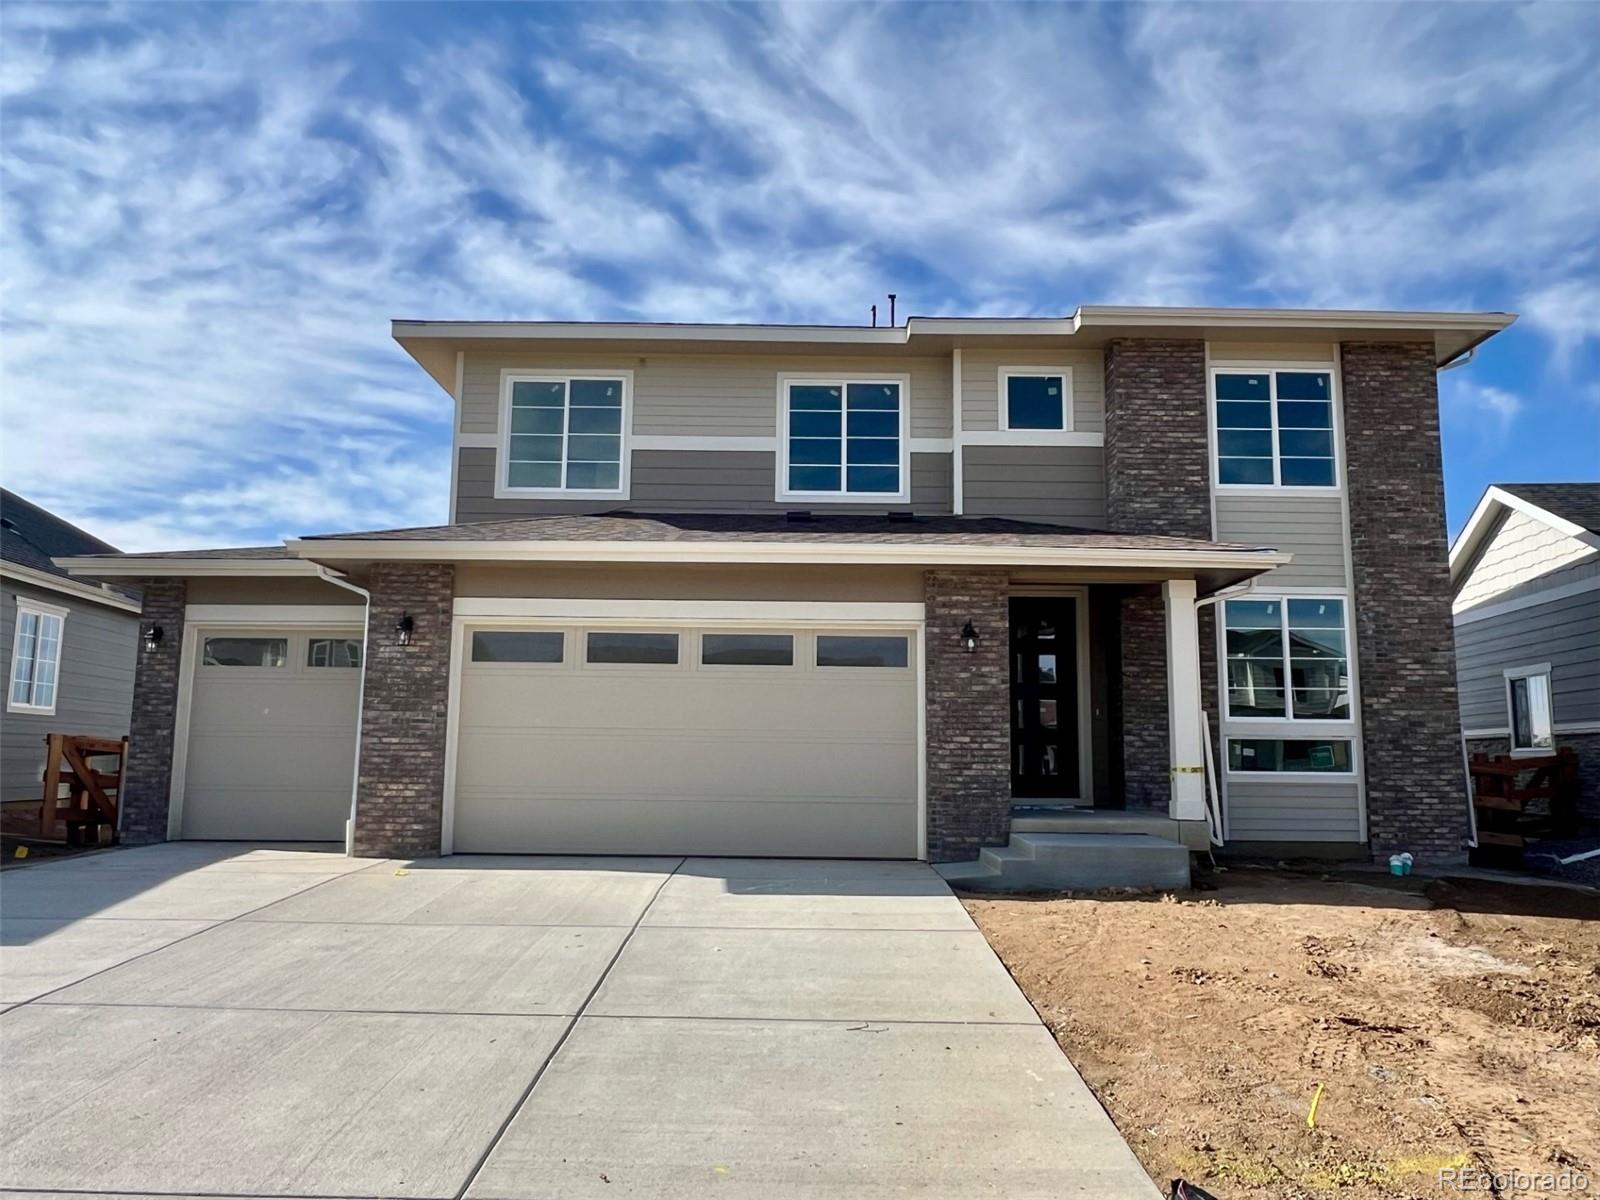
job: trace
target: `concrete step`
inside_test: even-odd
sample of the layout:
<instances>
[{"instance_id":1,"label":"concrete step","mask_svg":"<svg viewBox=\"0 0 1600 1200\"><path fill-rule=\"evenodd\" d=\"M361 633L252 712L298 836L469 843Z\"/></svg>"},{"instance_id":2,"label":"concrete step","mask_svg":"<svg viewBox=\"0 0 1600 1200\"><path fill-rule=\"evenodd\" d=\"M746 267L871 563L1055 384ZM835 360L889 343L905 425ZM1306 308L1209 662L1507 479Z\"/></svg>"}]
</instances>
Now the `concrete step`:
<instances>
[{"instance_id":1,"label":"concrete step","mask_svg":"<svg viewBox=\"0 0 1600 1200\"><path fill-rule=\"evenodd\" d=\"M1210 843L1207 828L1204 821L1178 821L1162 813L1090 808L1057 808L1017 806L1012 810L1011 833L1147 834L1183 844L1192 850L1204 851Z\"/></svg>"},{"instance_id":2,"label":"concrete step","mask_svg":"<svg viewBox=\"0 0 1600 1200\"><path fill-rule=\"evenodd\" d=\"M990 891L1056 890L1061 891L1088 891L1117 887L1150 887L1160 889L1187 889L1190 885L1189 850L1177 842L1147 834L1095 833L1021 833L1014 833L1006 846L984 848L974 862L941 865L938 869L951 885Z\"/></svg>"}]
</instances>

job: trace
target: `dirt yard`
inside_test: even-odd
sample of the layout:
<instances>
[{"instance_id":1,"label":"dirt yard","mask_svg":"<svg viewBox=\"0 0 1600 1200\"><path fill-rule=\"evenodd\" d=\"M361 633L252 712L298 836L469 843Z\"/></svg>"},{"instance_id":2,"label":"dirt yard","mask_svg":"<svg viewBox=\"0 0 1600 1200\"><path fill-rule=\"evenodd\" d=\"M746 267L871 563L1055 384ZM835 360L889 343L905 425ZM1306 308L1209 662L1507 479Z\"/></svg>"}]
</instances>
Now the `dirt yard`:
<instances>
[{"instance_id":1,"label":"dirt yard","mask_svg":"<svg viewBox=\"0 0 1600 1200\"><path fill-rule=\"evenodd\" d=\"M1427 883L1376 876L1326 876L1236 867L1211 877L1217 890L1173 896L965 898L968 909L1160 1186L1180 1175L1228 1200L1440 1198L1439 1168L1586 1174L1600 1194L1600 899L1589 893L1460 879ZM1306 1121L1319 1085L1323 1088L1313 1128Z\"/></svg>"}]
</instances>

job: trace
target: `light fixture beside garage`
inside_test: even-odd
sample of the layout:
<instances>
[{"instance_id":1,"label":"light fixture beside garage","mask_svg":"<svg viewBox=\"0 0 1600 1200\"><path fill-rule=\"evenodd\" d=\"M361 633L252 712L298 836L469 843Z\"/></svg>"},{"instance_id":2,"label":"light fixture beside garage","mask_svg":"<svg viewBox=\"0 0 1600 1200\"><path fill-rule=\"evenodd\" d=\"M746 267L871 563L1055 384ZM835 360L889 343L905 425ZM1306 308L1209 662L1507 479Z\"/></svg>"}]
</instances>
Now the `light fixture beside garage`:
<instances>
[{"instance_id":1,"label":"light fixture beside garage","mask_svg":"<svg viewBox=\"0 0 1600 1200\"><path fill-rule=\"evenodd\" d=\"M975 652L980 638L979 634L972 622L968 619L963 626L960 635L963 646L970 653Z\"/></svg>"},{"instance_id":2,"label":"light fixture beside garage","mask_svg":"<svg viewBox=\"0 0 1600 1200\"><path fill-rule=\"evenodd\" d=\"M161 625L152 623L144 628L142 632L143 646L146 653L155 653L159 648L164 636L164 630Z\"/></svg>"},{"instance_id":3,"label":"light fixture beside garage","mask_svg":"<svg viewBox=\"0 0 1600 1200\"><path fill-rule=\"evenodd\" d=\"M395 628L398 638L398 643L403 646L410 645L415 625L414 617L408 612L403 612L396 623Z\"/></svg>"}]
</instances>

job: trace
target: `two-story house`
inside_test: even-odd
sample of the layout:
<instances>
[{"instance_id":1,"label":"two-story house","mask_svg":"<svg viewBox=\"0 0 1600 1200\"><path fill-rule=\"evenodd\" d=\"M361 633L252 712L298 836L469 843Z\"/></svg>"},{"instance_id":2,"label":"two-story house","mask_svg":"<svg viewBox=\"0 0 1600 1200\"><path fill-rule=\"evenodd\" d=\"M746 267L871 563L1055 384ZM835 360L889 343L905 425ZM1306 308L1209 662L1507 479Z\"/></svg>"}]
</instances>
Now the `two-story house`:
<instances>
[{"instance_id":1,"label":"two-story house","mask_svg":"<svg viewBox=\"0 0 1600 1200\"><path fill-rule=\"evenodd\" d=\"M357 853L548 852L902 857L1016 868L1094 837L1090 862L1160 841L1187 866L1186 843L1357 855L1406 849L1435 862L1461 854L1467 823L1458 728L1435 375L1514 320L1505 314L1082 307L1070 319L916 319L887 328L396 321L392 335L454 403L450 524L303 537L278 547L72 559L74 574L140 581L149 636L140 659L125 838L345 838Z\"/></svg>"}]
</instances>

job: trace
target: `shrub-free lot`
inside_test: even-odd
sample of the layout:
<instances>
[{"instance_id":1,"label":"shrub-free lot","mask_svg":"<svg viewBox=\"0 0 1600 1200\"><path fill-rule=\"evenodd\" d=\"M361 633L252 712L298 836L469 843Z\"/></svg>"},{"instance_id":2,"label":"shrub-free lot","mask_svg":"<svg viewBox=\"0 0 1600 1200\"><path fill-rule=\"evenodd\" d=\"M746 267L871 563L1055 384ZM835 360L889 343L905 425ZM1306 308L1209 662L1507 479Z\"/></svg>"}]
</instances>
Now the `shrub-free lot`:
<instances>
[{"instance_id":1,"label":"shrub-free lot","mask_svg":"<svg viewBox=\"0 0 1600 1200\"><path fill-rule=\"evenodd\" d=\"M1238 869L1217 875L1218 890L1175 897L967 899L967 907L1155 1179L1186 1176L1229 1200L1438 1198L1441 1166L1555 1174L1570 1166L1600 1190L1600 899L1591 893L1463 879L1429 882ZM1313 1129L1306 1118L1319 1084L1324 1086Z\"/></svg>"}]
</instances>

